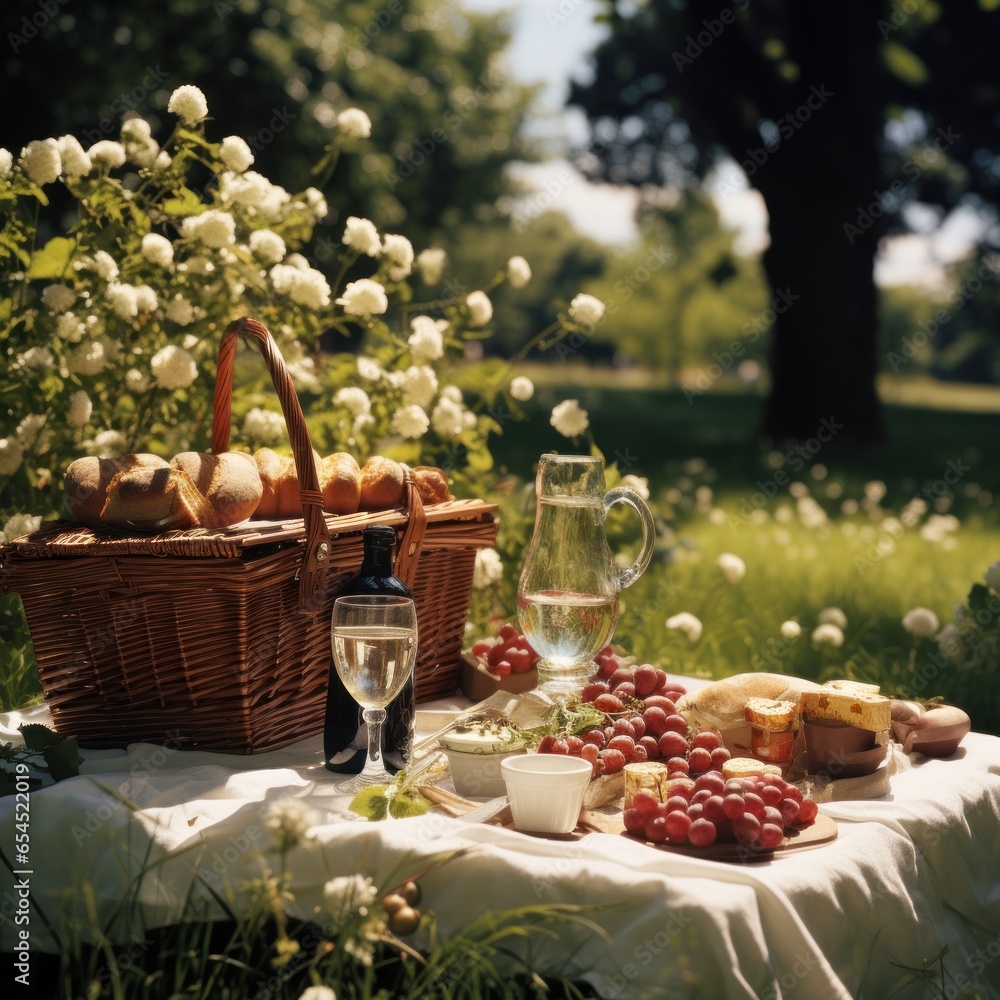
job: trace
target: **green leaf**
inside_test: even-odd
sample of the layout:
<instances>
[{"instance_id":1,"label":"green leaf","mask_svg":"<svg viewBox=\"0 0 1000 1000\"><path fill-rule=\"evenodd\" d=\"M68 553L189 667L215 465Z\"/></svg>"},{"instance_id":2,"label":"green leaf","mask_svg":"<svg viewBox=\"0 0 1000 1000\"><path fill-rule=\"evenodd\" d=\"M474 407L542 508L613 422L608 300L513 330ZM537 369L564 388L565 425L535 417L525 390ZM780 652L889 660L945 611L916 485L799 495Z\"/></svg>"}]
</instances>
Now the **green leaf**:
<instances>
[{"instance_id":1,"label":"green leaf","mask_svg":"<svg viewBox=\"0 0 1000 1000\"><path fill-rule=\"evenodd\" d=\"M983 584L976 583L971 588L968 599L969 607L973 613L983 610L984 611L988 610L990 596L989 589Z\"/></svg>"},{"instance_id":2,"label":"green leaf","mask_svg":"<svg viewBox=\"0 0 1000 1000\"><path fill-rule=\"evenodd\" d=\"M386 818L388 801L385 797L386 785L371 785L357 793L349 806L350 810L373 821L379 821Z\"/></svg>"},{"instance_id":3,"label":"green leaf","mask_svg":"<svg viewBox=\"0 0 1000 1000\"><path fill-rule=\"evenodd\" d=\"M37 279L60 280L68 276L71 272L71 264L76 245L74 241L65 237L54 237L39 251L33 255L28 272L29 279Z\"/></svg>"},{"instance_id":4,"label":"green leaf","mask_svg":"<svg viewBox=\"0 0 1000 1000\"><path fill-rule=\"evenodd\" d=\"M169 216L184 217L204 211L207 207L196 193L184 186L175 197L165 200L162 205L162 211Z\"/></svg>"},{"instance_id":5,"label":"green leaf","mask_svg":"<svg viewBox=\"0 0 1000 1000\"><path fill-rule=\"evenodd\" d=\"M393 818L403 818L425 814L431 809L430 803L418 793L401 790L389 801L389 811Z\"/></svg>"},{"instance_id":6,"label":"green leaf","mask_svg":"<svg viewBox=\"0 0 1000 1000\"><path fill-rule=\"evenodd\" d=\"M79 766L83 761L75 741L71 739L67 739L44 749L43 755L53 778L57 781L80 775Z\"/></svg>"},{"instance_id":7,"label":"green leaf","mask_svg":"<svg viewBox=\"0 0 1000 1000\"><path fill-rule=\"evenodd\" d=\"M912 51L899 43L890 41L883 46L883 59L890 72L905 83L916 86L926 83L929 74L926 64Z\"/></svg>"},{"instance_id":8,"label":"green leaf","mask_svg":"<svg viewBox=\"0 0 1000 1000\"><path fill-rule=\"evenodd\" d=\"M62 742L64 738L46 726L39 724L24 724L18 727L27 748L34 751L43 751L49 747L56 745Z\"/></svg>"}]
</instances>

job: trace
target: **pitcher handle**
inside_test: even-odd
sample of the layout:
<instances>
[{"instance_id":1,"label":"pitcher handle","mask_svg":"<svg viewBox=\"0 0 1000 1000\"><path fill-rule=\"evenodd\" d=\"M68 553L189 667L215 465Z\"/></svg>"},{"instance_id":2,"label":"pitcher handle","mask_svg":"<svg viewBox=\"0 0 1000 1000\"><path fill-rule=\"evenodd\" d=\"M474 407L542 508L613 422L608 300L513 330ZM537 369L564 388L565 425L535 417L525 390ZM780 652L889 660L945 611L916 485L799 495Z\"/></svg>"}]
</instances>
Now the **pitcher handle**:
<instances>
[{"instance_id":1,"label":"pitcher handle","mask_svg":"<svg viewBox=\"0 0 1000 1000\"><path fill-rule=\"evenodd\" d=\"M624 503L632 507L638 514L642 523L643 539L641 551L632 565L621 573L618 578L619 589L624 589L630 586L640 577L647 567L652 555L655 538L655 528L651 512L642 497L629 487L616 487L606 493L603 502L605 517L615 503Z\"/></svg>"}]
</instances>

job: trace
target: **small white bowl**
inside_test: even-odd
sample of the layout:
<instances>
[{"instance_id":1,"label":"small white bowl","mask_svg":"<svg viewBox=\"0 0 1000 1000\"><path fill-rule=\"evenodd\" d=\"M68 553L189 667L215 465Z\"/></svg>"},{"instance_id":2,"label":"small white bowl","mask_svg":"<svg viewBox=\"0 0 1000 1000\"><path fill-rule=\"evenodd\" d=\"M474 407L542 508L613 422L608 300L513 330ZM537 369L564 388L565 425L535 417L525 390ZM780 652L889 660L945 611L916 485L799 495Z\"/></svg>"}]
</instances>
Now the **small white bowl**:
<instances>
[{"instance_id":1,"label":"small white bowl","mask_svg":"<svg viewBox=\"0 0 1000 1000\"><path fill-rule=\"evenodd\" d=\"M445 750L449 763L449 767L455 789L458 794L464 796L494 798L505 794L505 787L501 769L501 762L513 756L524 756L525 752L523 748L497 753L475 753L449 749Z\"/></svg>"},{"instance_id":2,"label":"small white bowl","mask_svg":"<svg viewBox=\"0 0 1000 1000\"><path fill-rule=\"evenodd\" d=\"M575 828L593 772L592 766L588 761L574 757L549 754L531 754L507 758L500 765L506 787L515 827L528 832L567 834Z\"/></svg>"}]
</instances>

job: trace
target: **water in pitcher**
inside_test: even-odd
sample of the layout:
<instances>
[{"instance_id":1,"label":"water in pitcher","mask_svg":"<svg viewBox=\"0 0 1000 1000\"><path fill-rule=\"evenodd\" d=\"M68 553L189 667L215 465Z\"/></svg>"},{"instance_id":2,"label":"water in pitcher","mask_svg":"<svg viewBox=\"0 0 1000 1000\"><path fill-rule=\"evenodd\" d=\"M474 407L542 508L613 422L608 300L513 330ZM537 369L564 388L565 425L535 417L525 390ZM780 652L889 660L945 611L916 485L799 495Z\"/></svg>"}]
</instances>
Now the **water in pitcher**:
<instances>
[{"instance_id":1,"label":"water in pitcher","mask_svg":"<svg viewBox=\"0 0 1000 1000\"><path fill-rule=\"evenodd\" d=\"M550 590L525 594L518 597L519 622L529 643L543 658L557 664L572 664L589 661L610 639L614 631L618 615L618 595L588 594Z\"/></svg>"}]
</instances>

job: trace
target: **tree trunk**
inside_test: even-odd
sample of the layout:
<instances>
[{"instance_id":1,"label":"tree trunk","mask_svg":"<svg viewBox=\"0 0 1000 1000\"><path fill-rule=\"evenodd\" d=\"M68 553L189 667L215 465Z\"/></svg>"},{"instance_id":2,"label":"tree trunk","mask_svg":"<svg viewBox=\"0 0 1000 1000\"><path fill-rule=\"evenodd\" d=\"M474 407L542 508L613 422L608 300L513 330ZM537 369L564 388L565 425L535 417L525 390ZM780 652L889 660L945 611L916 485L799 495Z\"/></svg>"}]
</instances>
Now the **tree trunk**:
<instances>
[{"instance_id":1,"label":"tree trunk","mask_svg":"<svg viewBox=\"0 0 1000 1000\"><path fill-rule=\"evenodd\" d=\"M785 176L780 195L766 199L770 215L771 243L762 260L774 294L771 357L771 391L765 408L763 432L775 441L808 441L825 429L819 440L824 441L835 427L837 443L868 444L881 440L884 428L875 381L877 373L877 294L872 273L879 225L855 233L858 213L872 202L872 187L849 186L864 201L845 198L844 178L824 178L812 169ZM838 198L820 202L816 192L837 190Z\"/></svg>"}]
</instances>

